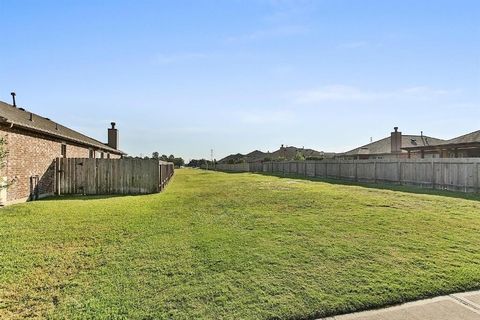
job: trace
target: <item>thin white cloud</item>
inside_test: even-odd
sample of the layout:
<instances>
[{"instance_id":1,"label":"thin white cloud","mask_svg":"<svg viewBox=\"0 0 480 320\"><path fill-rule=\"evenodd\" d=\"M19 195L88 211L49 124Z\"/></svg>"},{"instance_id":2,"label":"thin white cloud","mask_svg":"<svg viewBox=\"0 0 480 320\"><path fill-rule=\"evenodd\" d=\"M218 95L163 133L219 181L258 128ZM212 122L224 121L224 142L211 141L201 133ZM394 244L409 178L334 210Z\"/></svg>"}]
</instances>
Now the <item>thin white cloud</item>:
<instances>
[{"instance_id":1,"label":"thin white cloud","mask_svg":"<svg viewBox=\"0 0 480 320\"><path fill-rule=\"evenodd\" d=\"M265 21L269 22L278 23L283 23L290 22L293 20L306 20L303 18L310 16L315 9L316 4L316 0L271 0L267 1L272 8L272 12L265 17Z\"/></svg>"},{"instance_id":2,"label":"thin white cloud","mask_svg":"<svg viewBox=\"0 0 480 320\"><path fill-rule=\"evenodd\" d=\"M306 34L310 31L308 24L309 18L312 14L316 6L316 0L258 0L268 8L267 12L259 22L259 26L252 31L230 36L226 38L226 42L245 42L268 39L295 36Z\"/></svg>"},{"instance_id":3,"label":"thin white cloud","mask_svg":"<svg viewBox=\"0 0 480 320\"><path fill-rule=\"evenodd\" d=\"M364 91L352 86L338 85L329 85L317 89L301 91L295 94L296 97L295 102L308 104L309 103L325 102L340 101L369 101L378 99L382 98L386 98L385 93Z\"/></svg>"},{"instance_id":4,"label":"thin white cloud","mask_svg":"<svg viewBox=\"0 0 480 320\"><path fill-rule=\"evenodd\" d=\"M425 95L430 96L434 95L435 96L448 95L453 93L457 93L460 91L458 90L453 90L435 89L425 86L414 86L416 87L412 87L403 89L403 93L410 95L420 95L418 96Z\"/></svg>"},{"instance_id":5,"label":"thin white cloud","mask_svg":"<svg viewBox=\"0 0 480 320\"><path fill-rule=\"evenodd\" d=\"M369 44L368 42L364 41L352 41L354 42L349 42L341 44L340 47L340 48L349 49L354 49L367 47Z\"/></svg>"},{"instance_id":6,"label":"thin white cloud","mask_svg":"<svg viewBox=\"0 0 480 320\"><path fill-rule=\"evenodd\" d=\"M300 104L312 104L324 102L368 102L391 99L408 99L427 100L458 93L458 90L450 90L436 89L425 86L418 86L388 91L379 91L365 90L354 86L338 85L329 85L316 89L300 91L294 93L294 102Z\"/></svg>"},{"instance_id":7,"label":"thin white cloud","mask_svg":"<svg viewBox=\"0 0 480 320\"><path fill-rule=\"evenodd\" d=\"M192 53L188 53L166 54L158 54L154 59L154 63L160 65L166 65L171 64L188 61L208 58L209 55L202 53L190 52Z\"/></svg>"},{"instance_id":8,"label":"thin white cloud","mask_svg":"<svg viewBox=\"0 0 480 320\"><path fill-rule=\"evenodd\" d=\"M266 29L259 30L244 34L235 36L228 37L226 40L228 42L245 42L261 40L271 38L278 38L306 34L309 30L306 26L298 25L289 25L287 26L279 26Z\"/></svg>"},{"instance_id":9,"label":"thin white cloud","mask_svg":"<svg viewBox=\"0 0 480 320\"><path fill-rule=\"evenodd\" d=\"M250 111L240 112L237 115L239 120L243 123L253 125L278 124L290 122L293 120L294 115L290 111L284 110L248 110Z\"/></svg>"}]
</instances>

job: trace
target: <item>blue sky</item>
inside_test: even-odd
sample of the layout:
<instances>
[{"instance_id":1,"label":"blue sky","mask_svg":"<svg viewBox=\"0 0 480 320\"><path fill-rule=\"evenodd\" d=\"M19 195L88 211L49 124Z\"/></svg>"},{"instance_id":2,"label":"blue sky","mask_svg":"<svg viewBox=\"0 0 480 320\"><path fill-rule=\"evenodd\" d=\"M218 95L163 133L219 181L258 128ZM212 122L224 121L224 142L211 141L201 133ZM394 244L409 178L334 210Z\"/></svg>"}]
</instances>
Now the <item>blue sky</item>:
<instances>
[{"instance_id":1,"label":"blue sky","mask_svg":"<svg viewBox=\"0 0 480 320\"><path fill-rule=\"evenodd\" d=\"M191 158L209 158L211 148L218 159L230 153L277 149L282 144L301 146L327 151L345 151L388 135L395 125L405 133L429 135L448 139L480 128L480 1L474 0L304 0L78 1L0 0L0 33L3 46L0 52L0 100L10 102L10 91L16 91L18 104L103 141L110 121L116 121L120 132L121 148L132 155L149 154L153 151Z\"/></svg>"}]
</instances>

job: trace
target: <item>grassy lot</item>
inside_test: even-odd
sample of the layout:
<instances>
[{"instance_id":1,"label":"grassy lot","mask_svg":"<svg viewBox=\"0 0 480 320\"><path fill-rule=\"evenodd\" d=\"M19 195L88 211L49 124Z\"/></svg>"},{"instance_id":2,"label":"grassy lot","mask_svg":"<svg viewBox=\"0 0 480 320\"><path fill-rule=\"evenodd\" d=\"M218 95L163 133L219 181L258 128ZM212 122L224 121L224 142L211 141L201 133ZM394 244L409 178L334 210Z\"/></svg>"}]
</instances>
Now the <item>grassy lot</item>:
<instances>
[{"instance_id":1,"label":"grassy lot","mask_svg":"<svg viewBox=\"0 0 480 320\"><path fill-rule=\"evenodd\" d=\"M0 211L0 318L43 317L54 319L201 319L273 319L305 319L381 306L433 295L480 288L480 198L466 199L435 195L428 195L251 174L229 174L180 169L164 193L146 196L126 197L57 199L12 206Z\"/></svg>"}]
</instances>

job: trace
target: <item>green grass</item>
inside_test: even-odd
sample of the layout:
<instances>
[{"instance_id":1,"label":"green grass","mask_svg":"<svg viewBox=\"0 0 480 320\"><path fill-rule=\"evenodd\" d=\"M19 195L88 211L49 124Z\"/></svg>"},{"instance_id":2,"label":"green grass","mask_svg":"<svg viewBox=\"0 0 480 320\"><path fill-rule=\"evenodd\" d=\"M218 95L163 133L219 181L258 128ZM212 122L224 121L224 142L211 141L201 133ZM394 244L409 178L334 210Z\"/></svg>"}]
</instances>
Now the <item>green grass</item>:
<instances>
[{"instance_id":1,"label":"green grass","mask_svg":"<svg viewBox=\"0 0 480 320\"><path fill-rule=\"evenodd\" d=\"M54 319L265 319L306 319L382 306L434 295L480 288L480 198L465 199L448 196L413 193L250 174L230 174L179 169L171 183L162 194L129 197L63 198L13 206L0 210L0 318L20 318L43 317Z\"/></svg>"}]
</instances>

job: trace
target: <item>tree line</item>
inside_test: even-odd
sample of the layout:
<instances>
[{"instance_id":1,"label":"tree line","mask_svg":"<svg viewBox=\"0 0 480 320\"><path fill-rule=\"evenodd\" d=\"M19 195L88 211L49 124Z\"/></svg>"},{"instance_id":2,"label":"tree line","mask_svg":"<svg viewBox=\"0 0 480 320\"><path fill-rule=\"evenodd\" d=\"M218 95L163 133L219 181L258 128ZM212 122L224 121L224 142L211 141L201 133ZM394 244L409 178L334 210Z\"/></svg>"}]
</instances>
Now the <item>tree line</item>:
<instances>
[{"instance_id":1,"label":"tree line","mask_svg":"<svg viewBox=\"0 0 480 320\"><path fill-rule=\"evenodd\" d=\"M168 156L164 154L160 155L159 152L153 152L151 156L152 157L147 156L141 157L140 156L132 157L130 158L145 159L153 159L173 163L175 167L181 167L185 165L185 160L181 157L176 157L172 154Z\"/></svg>"}]
</instances>

